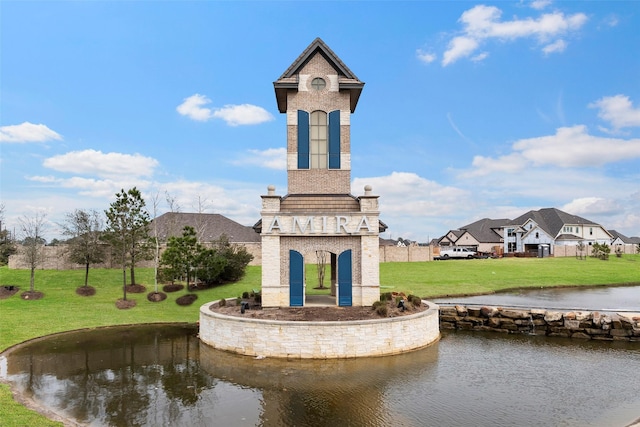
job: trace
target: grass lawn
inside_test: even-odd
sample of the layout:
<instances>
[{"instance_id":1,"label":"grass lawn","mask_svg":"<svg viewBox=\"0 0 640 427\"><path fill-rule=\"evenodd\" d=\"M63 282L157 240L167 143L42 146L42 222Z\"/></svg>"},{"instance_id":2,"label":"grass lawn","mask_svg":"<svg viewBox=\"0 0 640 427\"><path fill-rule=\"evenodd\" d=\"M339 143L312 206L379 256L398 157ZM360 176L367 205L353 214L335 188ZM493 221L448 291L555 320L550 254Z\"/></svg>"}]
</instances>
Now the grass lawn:
<instances>
[{"instance_id":1,"label":"grass lawn","mask_svg":"<svg viewBox=\"0 0 640 427\"><path fill-rule=\"evenodd\" d=\"M146 294L154 290L152 283L153 269L136 269L137 282L148 286L145 294L128 294L128 299L135 300L137 305L129 310L118 310L115 305L116 300L122 297L122 271L117 269L95 269L90 271L89 284L97 289L97 293L90 297L77 296L74 289L83 284L83 271L36 270L35 290L44 293L44 298L34 301L22 300L18 294L0 300L0 352L15 344L37 337L70 330L116 325L162 322L196 322L199 317L199 307L206 302L218 299L240 296L242 292L260 288L261 268L249 266L245 277L239 282L196 292L198 299L191 306L180 306L174 301L187 290L167 294L168 299L153 304L146 299ZM514 258L405 263L380 263L381 292L396 291L428 298L447 296L487 293L516 288L530 287L569 286L613 284L640 284L640 255L626 255L621 258L612 256L607 262L591 258L582 261L571 258ZM14 402L7 385L0 384L0 425L28 425L32 427L58 425ZM29 270L10 270L3 266L0 270L0 286L17 285L24 291L29 289ZM317 290L316 265L307 265L307 294L328 293L328 290ZM326 277L324 286L329 286L330 280Z\"/></svg>"},{"instance_id":2,"label":"grass lawn","mask_svg":"<svg viewBox=\"0 0 640 427\"><path fill-rule=\"evenodd\" d=\"M122 296L122 271L117 269L95 269L90 271L90 284L97 289L96 295L89 297L75 295L75 289L83 283L83 270L36 270L35 290L45 293L43 299L34 301L22 300L18 294L6 299L0 299L0 350L29 339L58 332L86 328L115 325L160 322L197 322L199 315L199 308L203 303L221 298L241 296L242 292L260 288L261 267L249 266L244 278L239 282L194 292L199 297L191 306L180 306L174 301L187 290L167 294L168 298L161 302L150 303L144 294L128 294L128 299L135 300L137 304L134 308L123 310L116 309L115 301ZM414 294L425 298L486 293L522 287L600 285L605 284L640 284L640 255L626 255L621 258L613 257L606 261L589 258L582 260L571 258L513 258L404 263L380 263L380 280L382 291L394 291ZM11 270L4 266L0 270L0 285L18 285L22 291L29 289L29 272L25 270ZM307 294L329 293L329 289L323 290L312 289L317 285L316 266L311 264L307 266ZM147 293L154 290L152 283L153 269L136 269L137 282L147 285ZM329 286L330 280L326 278L325 286Z\"/></svg>"}]
</instances>

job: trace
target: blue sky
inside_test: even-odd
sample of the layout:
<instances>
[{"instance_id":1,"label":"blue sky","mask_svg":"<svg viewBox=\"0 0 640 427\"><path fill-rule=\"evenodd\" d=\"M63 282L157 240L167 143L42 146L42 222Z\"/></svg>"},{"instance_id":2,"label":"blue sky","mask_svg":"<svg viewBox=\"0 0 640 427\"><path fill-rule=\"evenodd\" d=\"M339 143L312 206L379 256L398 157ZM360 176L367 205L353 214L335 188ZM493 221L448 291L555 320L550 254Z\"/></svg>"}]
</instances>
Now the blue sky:
<instances>
[{"instance_id":1,"label":"blue sky","mask_svg":"<svg viewBox=\"0 0 640 427\"><path fill-rule=\"evenodd\" d=\"M278 113L272 84L316 37L320 37L366 85L351 121L352 193L360 196L368 183L380 197L381 219L390 226L384 237L403 237L423 242L481 218L514 218L531 209L554 207L585 217L632 237L640 234L640 1L524 1L296 2L6 1L0 2L0 139L1 193L6 227L16 226L19 217L43 210L51 224L47 238L55 238L65 213L77 208L105 210L121 188L139 187L148 199L159 194L159 214L167 210L166 193L185 211L220 213L248 226L260 218L261 195L271 183L279 194L286 195L286 116Z\"/></svg>"}]
</instances>

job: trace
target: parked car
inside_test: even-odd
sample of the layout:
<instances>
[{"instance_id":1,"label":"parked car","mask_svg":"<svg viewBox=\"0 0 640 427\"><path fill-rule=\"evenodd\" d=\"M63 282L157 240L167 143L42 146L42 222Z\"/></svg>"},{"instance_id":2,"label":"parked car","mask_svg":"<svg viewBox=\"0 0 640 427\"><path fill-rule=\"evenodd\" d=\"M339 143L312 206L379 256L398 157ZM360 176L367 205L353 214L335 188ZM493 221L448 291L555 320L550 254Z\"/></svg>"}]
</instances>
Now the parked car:
<instances>
[{"instance_id":1,"label":"parked car","mask_svg":"<svg viewBox=\"0 0 640 427\"><path fill-rule=\"evenodd\" d=\"M445 260L451 258L465 258L470 259L476 257L476 252L470 249L459 247L454 247L454 248L442 250L441 251L439 256L433 259L438 259Z\"/></svg>"}]
</instances>

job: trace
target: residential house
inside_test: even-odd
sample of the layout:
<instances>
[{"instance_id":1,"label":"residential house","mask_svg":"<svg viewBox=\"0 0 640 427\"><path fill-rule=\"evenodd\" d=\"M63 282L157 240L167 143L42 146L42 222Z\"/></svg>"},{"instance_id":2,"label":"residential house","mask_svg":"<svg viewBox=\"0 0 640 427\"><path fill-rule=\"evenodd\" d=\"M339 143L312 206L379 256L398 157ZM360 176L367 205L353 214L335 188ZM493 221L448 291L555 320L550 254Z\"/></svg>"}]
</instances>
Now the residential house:
<instances>
[{"instance_id":1,"label":"residential house","mask_svg":"<svg viewBox=\"0 0 640 427\"><path fill-rule=\"evenodd\" d=\"M256 233L252 227L242 225L220 214L198 213L182 213L168 212L156 218L152 222L150 228L153 234L154 228L157 224L159 240L165 241L170 237L174 237L181 236L185 226L190 226L194 228L197 234L199 241L209 243L218 240L223 234L227 237L231 243L260 243L260 235Z\"/></svg>"},{"instance_id":2,"label":"residential house","mask_svg":"<svg viewBox=\"0 0 640 427\"><path fill-rule=\"evenodd\" d=\"M610 244L613 246L618 245L626 245L630 244L635 245L640 244L640 237L628 237L620 233L615 230L608 230L612 236L612 240Z\"/></svg>"},{"instance_id":3,"label":"residential house","mask_svg":"<svg viewBox=\"0 0 640 427\"><path fill-rule=\"evenodd\" d=\"M546 208L535 211L530 211L513 220L504 227L504 253L532 253L539 254L543 251L548 251L547 255L552 255L554 245L576 246L581 242L587 245L592 245L593 243L610 244L613 237L605 228L593 221L574 215L565 212L555 208Z\"/></svg>"},{"instance_id":4,"label":"residential house","mask_svg":"<svg viewBox=\"0 0 640 427\"><path fill-rule=\"evenodd\" d=\"M458 246L468 248L481 253L494 253L502 251L503 243L503 231L506 224L510 223L510 219L494 219L484 218L455 230L451 230L437 242L440 247L451 246Z\"/></svg>"}]
</instances>

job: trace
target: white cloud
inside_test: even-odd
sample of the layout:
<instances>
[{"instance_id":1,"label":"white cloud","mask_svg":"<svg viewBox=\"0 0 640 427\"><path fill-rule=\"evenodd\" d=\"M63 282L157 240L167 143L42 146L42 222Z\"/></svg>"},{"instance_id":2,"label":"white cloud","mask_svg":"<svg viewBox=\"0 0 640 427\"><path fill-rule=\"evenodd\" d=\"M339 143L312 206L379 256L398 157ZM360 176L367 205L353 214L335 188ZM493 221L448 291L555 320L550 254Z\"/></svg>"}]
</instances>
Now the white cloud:
<instances>
[{"instance_id":1,"label":"white cloud","mask_svg":"<svg viewBox=\"0 0 640 427\"><path fill-rule=\"evenodd\" d=\"M514 173L532 166L552 166L564 168L602 166L606 164L640 157L640 139L631 139L607 138L590 135L585 126L581 125L558 128L555 135L524 139L515 142L512 146L513 152L496 158L480 156L474 157L471 170L463 173L464 177L484 176L495 173Z\"/></svg>"},{"instance_id":2,"label":"white cloud","mask_svg":"<svg viewBox=\"0 0 640 427\"><path fill-rule=\"evenodd\" d=\"M135 186L139 189L147 188L152 182L134 177L125 177L121 179L100 179L80 177L63 178L50 176L27 176L27 180L44 184L49 184L42 187L47 188L51 188L73 190L77 195L85 197L90 197L94 199L98 199L102 198L106 200L110 199L121 189L127 189Z\"/></svg>"},{"instance_id":3,"label":"white cloud","mask_svg":"<svg viewBox=\"0 0 640 427\"><path fill-rule=\"evenodd\" d=\"M628 127L636 127L640 126L640 108L634 108L631 101L628 96L619 94L614 96L604 97L590 104L589 107L599 109L598 113L598 117L609 122L613 126L615 131Z\"/></svg>"},{"instance_id":4,"label":"white cloud","mask_svg":"<svg viewBox=\"0 0 640 427\"><path fill-rule=\"evenodd\" d=\"M380 202L381 220L389 226L387 235L393 237L403 237L422 242L426 242L440 233L444 233L446 227L456 227L466 220L474 208L474 202L470 200L473 195L469 192L455 187L445 186L410 172L394 172L386 176L362 178L355 178L351 184L352 194L358 196L364 194L364 185L371 185L373 194L380 196ZM447 219L443 224L443 217Z\"/></svg>"},{"instance_id":5,"label":"white cloud","mask_svg":"<svg viewBox=\"0 0 640 427\"><path fill-rule=\"evenodd\" d=\"M356 195L364 194L364 185L371 185L375 194L380 195L381 210L387 215L400 216L437 216L449 213L457 209L456 205L462 199L469 196L469 192L453 187L445 186L424 178L414 173L404 172L395 172L386 176L366 178L357 178L352 181L352 193Z\"/></svg>"},{"instance_id":6,"label":"white cloud","mask_svg":"<svg viewBox=\"0 0 640 427\"><path fill-rule=\"evenodd\" d=\"M547 54L553 52L560 52L566 48L566 42L556 37L579 30L587 20L587 16L581 12L568 16L560 12L547 13L535 18L514 19L509 21L501 21L502 10L494 6L478 5L462 13L459 21L463 27L462 35L456 36L449 42L448 47L443 56L442 65L446 66L462 58L471 57L476 61L486 58L486 54L472 55L485 40L495 39L505 41L510 41L522 38L533 38L543 45L543 51ZM543 2L538 2L537 6L543 6Z\"/></svg>"},{"instance_id":7,"label":"white cloud","mask_svg":"<svg viewBox=\"0 0 640 427\"><path fill-rule=\"evenodd\" d=\"M555 135L520 140L512 145L514 149L535 165L553 165L561 167L582 167L601 166L609 163L636 158L640 158L640 139L631 139L627 140L615 138L606 138L590 135L584 125L558 128Z\"/></svg>"},{"instance_id":8,"label":"white cloud","mask_svg":"<svg viewBox=\"0 0 640 427\"><path fill-rule=\"evenodd\" d=\"M219 118L225 121L229 126L252 125L263 123L274 119L270 113L261 107L249 104L233 105L226 105L222 108L212 109L204 106L211 103L210 99L203 95L195 94L183 100L185 101L176 108L178 113L197 121L207 121L215 118Z\"/></svg>"},{"instance_id":9,"label":"white cloud","mask_svg":"<svg viewBox=\"0 0 640 427\"><path fill-rule=\"evenodd\" d=\"M575 199L561 207L559 209L570 213L576 215L585 217L599 215L613 215L618 213L625 208L620 203L615 200L611 200L600 197L584 197Z\"/></svg>"},{"instance_id":10,"label":"white cloud","mask_svg":"<svg viewBox=\"0 0 640 427\"><path fill-rule=\"evenodd\" d=\"M260 124L274 119L270 113L261 107L249 104L243 104L239 105L227 105L213 112L213 117L220 118L222 119L231 126Z\"/></svg>"},{"instance_id":11,"label":"white cloud","mask_svg":"<svg viewBox=\"0 0 640 427\"><path fill-rule=\"evenodd\" d=\"M487 52L483 52L479 54L472 57L471 56L471 61L474 62L480 62L487 58L489 55L489 53Z\"/></svg>"},{"instance_id":12,"label":"white cloud","mask_svg":"<svg viewBox=\"0 0 640 427\"><path fill-rule=\"evenodd\" d=\"M176 108L179 114L186 116L194 120L201 121L208 121L212 116L212 110L208 108L204 108L203 106L212 102L207 97L199 94L195 94L183 100L185 101Z\"/></svg>"},{"instance_id":13,"label":"white cloud","mask_svg":"<svg viewBox=\"0 0 640 427\"><path fill-rule=\"evenodd\" d=\"M567 44L564 40L560 39L554 42L547 45L542 48L543 53L547 54L562 52L566 49L567 45Z\"/></svg>"},{"instance_id":14,"label":"white cloud","mask_svg":"<svg viewBox=\"0 0 640 427\"><path fill-rule=\"evenodd\" d=\"M529 162L519 153L514 153L496 158L481 156L475 156L472 162L473 170L463 173L464 177L469 178L488 175L496 173L515 173L525 168Z\"/></svg>"},{"instance_id":15,"label":"white cloud","mask_svg":"<svg viewBox=\"0 0 640 427\"><path fill-rule=\"evenodd\" d=\"M286 152L286 148L282 147L283 148L271 148L264 150L248 150L249 155L239 160L234 161L233 164L240 165L248 165L261 167L269 169L282 170L286 170L287 153Z\"/></svg>"},{"instance_id":16,"label":"white cloud","mask_svg":"<svg viewBox=\"0 0 640 427\"><path fill-rule=\"evenodd\" d=\"M421 49L416 50L416 55L419 60L426 63L430 63L436 60L437 56L434 54L430 52L426 52Z\"/></svg>"},{"instance_id":17,"label":"white cloud","mask_svg":"<svg viewBox=\"0 0 640 427\"><path fill-rule=\"evenodd\" d=\"M41 124L33 124L29 122L25 122L19 125L10 125L0 127L0 142L11 143L45 142L53 140L62 140L62 136L45 125Z\"/></svg>"},{"instance_id":18,"label":"white cloud","mask_svg":"<svg viewBox=\"0 0 640 427\"><path fill-rule=\"evenodd\" d=\"M535 0L531 2L530 7L537 10L541 10L545 8L552 3L550 0Z\"/></svg>"},{"instance_id":19,"label":"white cloud","mask_svg":"<svg viewBox=\"0 0 640 427\"><path fill-rule=\"evenodd\" d=\"M605 18L605 24L610 27L616 27L619 23L619 19L617 15L613 14L612 14Z\"/></svg>"},{"instance_id":20,"label":"white cloud","mask_svg":"<svg viewBox=\"0 0 640 427\"><path fill-rule=\"evenodd\" d=\"M476 39L468 37L464 37L460 36L455 38L451 40L448 46L448 50L444 52L442 63L443 67L444 66L448 65L463 57L467 57L479 47L479 43Z\"/></svg>"},{"instance_id":21,"label":"white cloud","mask_svg":"<svg viewBox=\"0 0 640 427\"><path fill-rule=\"evenodd\" d=\"M158 165L158 161L150 157L146 157L139 154L107 153L90 149L82 151L75 151L45 159L43 165L48 168L61 172L89 175L93 175L101 177L118 177L127 176L132 177L151 176Z\"/></svg>"}]
</instances>

